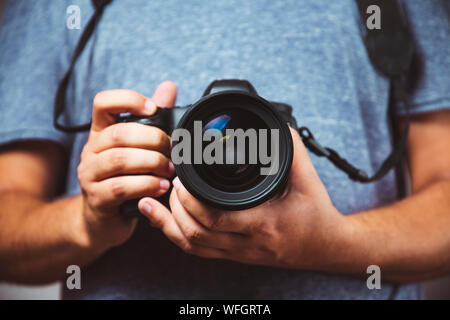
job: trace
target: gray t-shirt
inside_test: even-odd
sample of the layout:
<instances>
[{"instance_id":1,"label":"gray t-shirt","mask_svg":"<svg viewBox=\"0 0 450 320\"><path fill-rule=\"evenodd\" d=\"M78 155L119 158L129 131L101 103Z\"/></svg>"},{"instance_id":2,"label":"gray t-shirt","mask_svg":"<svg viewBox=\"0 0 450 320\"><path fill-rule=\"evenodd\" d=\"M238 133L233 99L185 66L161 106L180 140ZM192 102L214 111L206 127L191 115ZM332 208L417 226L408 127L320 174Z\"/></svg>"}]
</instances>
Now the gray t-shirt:
<instances>
[{"instance_id":1,"label":"gray t-shirt","mask_svg":"<svg viewBox=\"0 0 450 320\"><path fill-rule=\"evenodd\" d=\"M150 96L159 82L169 79L179 85L178 106L195 102L213 79L230 78L249 79L262 97L291 104L299 124L309 127L323 144L338 150L346 159L373 174L391 149L391 136L387 118L390 83L371 66L360 35L360 27L355 3L350 0L331 1L327 0L242 1L176 0L153 1L137 0L114 1L105 11L102 19L77 64L67 92L67 116L73 124L90 121L92 99L101 89L130 88ZM208 260L185 254L157 230L141 223L130 241L107 252L83 271L83 289L64 293L65 298L161 298L198 298L351 299L420 298L422 294L419 285L396 286L383 282L381 290L368 290L365 279L308 271L298 271L246 265L228 261ZM47 139L66 145L69 157L65 195L80 193L76 170L87 134L68 135L54 130L52 123L53 101L58 82L66 71L81 31L66 28L68 2L44 0L37 1L16 0L8 2L0 30L0 143L4 144L23 139ZM450 71L450 9L448 0L409 0L405 5L419 53L411 73L410 98L415 112L424 112L450 107L449 75ZM336 207L345 215L391 203L398 199L396 178L393 171L376 183L365 184L355 183L324 159L311 155L312 160ZM74 0L69 3L81 6L82 29L93 12L90 1ZM397 112L401 112L401 106L396 104Z\"/></svg>"}]
</instances>

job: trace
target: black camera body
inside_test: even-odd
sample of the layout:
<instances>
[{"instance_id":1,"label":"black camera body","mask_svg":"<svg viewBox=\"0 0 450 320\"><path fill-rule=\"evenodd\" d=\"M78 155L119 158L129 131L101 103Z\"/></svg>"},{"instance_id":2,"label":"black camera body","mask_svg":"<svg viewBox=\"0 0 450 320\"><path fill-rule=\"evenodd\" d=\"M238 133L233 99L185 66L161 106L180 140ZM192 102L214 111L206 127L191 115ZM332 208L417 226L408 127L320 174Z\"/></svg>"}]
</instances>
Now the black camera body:
<instances>
[{"instance_id":1,"label":"black camera body","mask_svg":"<svg viewBox=\"0 0 450 320\"><path fill-rule=\"evenodd\" d=\"M224 94L237 93L243 95L253 95L258 97L271 105L279 115L286 123L288 125L296 130L298 130L296 119L292 116L292 107L287 104L279 102L266 101L258 95L251 83L246 80L224 79L226 80L216 80L211 83L204 92L201 99L194 104L183 106L176 106L172 108L164 108L158 107L157 111L154 115L150 116L122 115L118 117L118 122L134 122L157 127L161 129L169 135L177 128L185 114L190 110L210 99L214 95L224 96Z\"/></svg>"},{"instance_id":2,"label":"black camera body","mask_svg":"<svg viewBox=\"0 0 450 320\"><path fill-rule=\"evenodd\" d=\"M263 202L280 189L290 168L292 160L292 140L287 125L297 130L306 148L320 157L325 157L337 168L347 174L350 179L362 183L369 183L381 179L392 169L400 164L406 147L410 121L409 114L410 107L404 82L407 77L415 52L415 44L408 25L400 6L396 1L379 1L378 4L387 15L383 29L369 29L365 22L368 4L366 0L356 0L362 26L364 44L373 67L391 81L391 86L405 106L406 112L405 124L397 143L378 169L371 175L353 165L340 156L338 152L328 147L322 146L314 137L307 127L298 128L290 106L282 103L269 102L260 97L249 81L237 80L217 80L211 83L205 91L202 98L194 104L184 107L178 107L171 109L159 109L157 113L150 117L138 117L131 115L123 115L118 118L118 122L137 122L158 127L170 134L177 128L183 128L197 117L209 116L205 105L212 106L216 112L217 106L226 107L235 105L234 117L239 117L239 110L243 111L242 117L250 127L253 116L249 116L249 112L255 114L261 113L262 123L267 120L281 129L280 146L281 172L272 182L263 179L240 185L241 180L228 180L227 184L232 187L227 189L226 184L218 185L205 185L202 181L206 171L200 167L192 168L185 164L175 165L176 172L187 189L196 197L215 207L231 210L245 209ZM77 45L69 68L59 83L54 102L53 123L56 129L70 134L90 130L91 123L71 125L61 124L58 119L65 112L66 93L73 69L79 56L84 49L98 22L106 5L112 1L106 0L96 6L95 16L86 27ZM136 200L133 205L126 204L122 208L132 208L132 211L137 212ZM220 167L210 166L213 170L208 172L214 177L215 170L222 171ZM195 171L202 171L200 178ZM230 171L224 167L224 172ZM405 193L402 188L399 193ZM209 188L212 196L208 195ZM236 181L237 188L233 187ZM247 101L247 107L243 106Z\"/></svg>"},{"instance_id":3,"label":"black camera body","mask_svg":"<svg viewBox=\"0 0 450 320\"><path fill-rule=\"evenodd\" d=\"M183 129L194 133L194 121L201 121L207 124L203 129L212 125L224 132L229 129L277 130L278 140L267 147L273 152L277 151L278 170L272 174L266 175L260 175L262 163L243 163L237 165L217 164L174 163L176 174L185 187L194 197L215 208L226 210L242 210L256 206L272 197L282 189L286 183L293 159L293 147L291 134L288 126L298 130L295 118L292 115L292 107L286 104L275 102L270 102L259 96L254 88L247 80L216 80L211 83L205 91L201 99L191 105L171 108L158 108L154 115L145 117L126 114L119 115L118 122L134 122L158 127L170 135L177 129ZM131 201L126 203L121 207L125 215L136 216L132 212L137 211L137 201ZM176 146L179 141L173 141L172 148ZM234 149L225 151L233 153Z\"/></svg>"}]
</instances>

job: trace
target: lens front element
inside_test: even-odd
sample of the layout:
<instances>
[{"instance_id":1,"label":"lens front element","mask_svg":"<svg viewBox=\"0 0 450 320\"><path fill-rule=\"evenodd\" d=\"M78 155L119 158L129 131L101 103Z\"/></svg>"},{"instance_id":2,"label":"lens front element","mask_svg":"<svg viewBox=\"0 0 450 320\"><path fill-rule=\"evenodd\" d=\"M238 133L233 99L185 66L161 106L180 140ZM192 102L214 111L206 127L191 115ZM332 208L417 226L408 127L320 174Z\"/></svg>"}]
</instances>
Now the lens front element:
<instances>
[{"instance_id":1,"label":"lens front element","mask_svg":"<svg viewBox=\"0 0 450 320\"><path fill-rule=\"evenodd\" d=\"M195 140L187 152L190 156L188 160L180 163L175 163L176 172L183 184L192 195L212 206L227 210L240 210L258 205L271 197L285 185L292 161L292 141L288 127L270 103L258 96L241 92L227 91L213 94L205 97L198 101L183 117L178 125L177 129L182 129L190 133L190 137ZM177 139L174 143L174 149L179 142Z\"/></svg>"}]
</instances>

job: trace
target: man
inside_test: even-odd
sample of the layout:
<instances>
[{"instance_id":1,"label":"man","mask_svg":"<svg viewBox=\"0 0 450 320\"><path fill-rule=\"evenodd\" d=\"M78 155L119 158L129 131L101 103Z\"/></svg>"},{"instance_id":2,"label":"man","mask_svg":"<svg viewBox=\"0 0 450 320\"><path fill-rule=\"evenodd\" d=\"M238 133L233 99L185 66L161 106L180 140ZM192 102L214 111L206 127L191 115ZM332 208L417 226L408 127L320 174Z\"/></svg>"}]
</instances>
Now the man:
<instances>
[{"instance_id":1,"label":"man","mask_svg":"<svg viewBox=\"0 0 450 320\"><path fill-rule=\"evenodd\" d=\"M77 63L67 94L66 117L73 123L94 122L89 134L66 135L52 128L52 105L57 86L67 68L81 31L65 28L66 3L38 1L9 1L0 28L1 109L0 255L2 279L34 284L63 278L68 264L83 265L82 290L64 291L64 298L273 298L277 299L326 298L397 299L422 297L421 289L415 282L450 271L450 115L449 78L449 8L446 1L405 1L404 6L419 53L411 72L409 96L413 114L407 149L412 194L401 200L396 187L400 184L393 171L376 183L366 184L355 183L325 160L309 155L297 134L293 132L295 155L286 193L256 208L238 212L222 212L209 208L191 196L175 177L168 209L154 199L167 191L174 171L168 158L170 141L159 129L136 124L115 124L113 115L126 111L141 115L154 113L156 105L168 107L193 103L211 80L225 78L249 79L263 97L292 104L298 122L311 128L320 142L340 151L349 161L373 173L391 149L391 134L386 116L389 103L393 103L397 124L403 125L404 108L390 93L389 81L377 73L371 65L361 38L357 9L354 1L170 1L114 1L107 7L94 34ZM139 209L153 227L119 218L118 205L125 200L140 197ZM381 267L382 289L373 291L366 286L367 269L371 264ZM83 26L94 11L89 1L71 2L80 7Z\"/></svg>"}]
</instances>

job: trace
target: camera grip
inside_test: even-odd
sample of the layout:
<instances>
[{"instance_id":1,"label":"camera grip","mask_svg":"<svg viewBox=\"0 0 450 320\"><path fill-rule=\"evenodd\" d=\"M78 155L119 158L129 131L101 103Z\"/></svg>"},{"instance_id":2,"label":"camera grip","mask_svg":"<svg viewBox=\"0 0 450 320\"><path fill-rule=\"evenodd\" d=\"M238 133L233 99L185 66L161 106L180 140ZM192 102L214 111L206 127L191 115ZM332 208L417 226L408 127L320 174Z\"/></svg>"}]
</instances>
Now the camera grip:
<instances>
[{"instance_id":1,"label":"camera grip","mask_svg":"<svg viewBox=\"0 0 450 320\"><path fill-rule=\"evenodd\" d=\"M128 114L123 114L118 117L117 122L133 122L151 126L154 126L159 128L168 134L172 134L174 122L173 115L173 108L159 108L158 106L156 113L151 116L139 116ZM140 212L138 208L138 203L140 199L132 199L126 201L119 206L120 214L123 218L128 219L138 218L141 219L146 219ZM158 198L158 202L159 201L168 207L168 202L170 191L170 189L166 194Z\"/></svg>"},{"instance_id":2,"label":"camera grip","mask_svg":"<svg viewBox=\"0 0 450 320\"><path fill-rule=\"evenodd\" d=\"M173 124L173 109L169 108L163 108L157 107L156 113L150 116L140 116L129 114L122 114L118 116L117 122L126 122L124 123L133 122L138 123L150 126L154 126L159 128L168 134L171 134Z\"/></svg>"}]
</instances>

